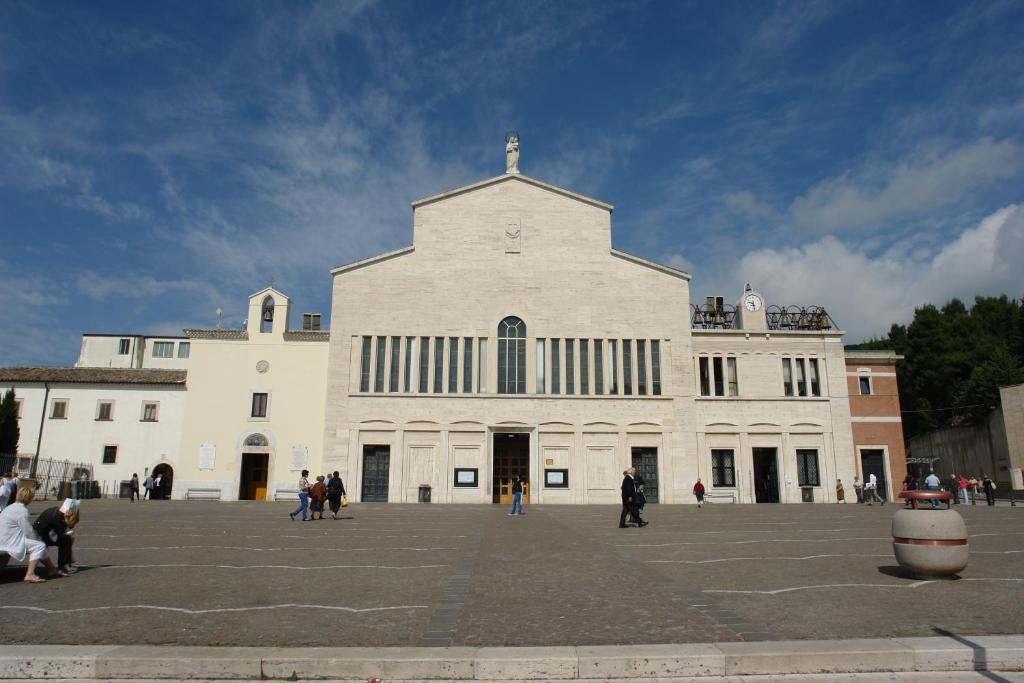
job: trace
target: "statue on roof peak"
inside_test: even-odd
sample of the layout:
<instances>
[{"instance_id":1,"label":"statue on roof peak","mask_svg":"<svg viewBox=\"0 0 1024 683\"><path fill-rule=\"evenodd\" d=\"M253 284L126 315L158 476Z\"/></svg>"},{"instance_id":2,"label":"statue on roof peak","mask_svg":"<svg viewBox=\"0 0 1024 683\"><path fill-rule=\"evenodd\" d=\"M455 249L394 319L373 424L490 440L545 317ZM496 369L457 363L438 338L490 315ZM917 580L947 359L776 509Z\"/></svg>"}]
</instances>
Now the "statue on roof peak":
<instances>
[{"instance_id":1,"label":"statue on roof peak","mask_svg":"<svg viewBox=\"0 0 1024 683\"><path fill-rule=\"evenodd\" d=\"M517 131L510 131L505 135L506 147L506 174L519 174L519 137Z\"/></svg>"}]
</instances>

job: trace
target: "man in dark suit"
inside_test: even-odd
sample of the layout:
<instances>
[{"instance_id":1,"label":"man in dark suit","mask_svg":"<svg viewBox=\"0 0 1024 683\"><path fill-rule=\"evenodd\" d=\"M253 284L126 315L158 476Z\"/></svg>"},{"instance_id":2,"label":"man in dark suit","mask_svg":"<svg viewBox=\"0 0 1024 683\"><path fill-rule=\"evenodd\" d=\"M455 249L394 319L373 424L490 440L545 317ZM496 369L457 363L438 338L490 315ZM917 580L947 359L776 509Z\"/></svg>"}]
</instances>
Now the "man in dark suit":
<instances>
[{"instance_id":1,"label":"man in dark suit","mask_svg":"<svg viewBox=\"0 0 1024 683\"><path fill-rule=\"evenodd\" d=\"M638 527L642 527L648 524L640 518L638 503L638 496L635 477L635 469L630 468L625 471L621 488L622 506L619 528L627 528L626 519L627 514L631 515L633 520Z\"/></svg>"}]
</instances>

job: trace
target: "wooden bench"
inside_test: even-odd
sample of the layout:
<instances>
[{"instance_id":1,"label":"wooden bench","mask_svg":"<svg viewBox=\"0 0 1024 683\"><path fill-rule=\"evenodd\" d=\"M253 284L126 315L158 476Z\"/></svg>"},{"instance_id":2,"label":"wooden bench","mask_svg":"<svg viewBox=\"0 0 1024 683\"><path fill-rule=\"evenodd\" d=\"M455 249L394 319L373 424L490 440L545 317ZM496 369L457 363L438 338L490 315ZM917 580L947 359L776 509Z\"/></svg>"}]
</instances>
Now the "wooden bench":
<instances>
[{"instance_id":1,"label":"wooden bench","mask_svg":"<svg viewBox=\"0 0 1024 683\"><path fill-rule=\"evenodd\" d=\"M298 489L276 489L274 495L274 500L277 501L283 500L296 501L298 500Z\"/></svg>"},{"instance_id":2,"label":"wooden bench","mask_svg":"<svg viewBox=\"0 0 1024 683\"><path fill-rule=\"evenodd\" d=\"M719 502L736 503L736 493L732 491L714 491L712 492L706 492L704 497L706 503Z\"/></svg>"},{"instance_id":3,"label":"wooden bench","mask_svg":"<svg viewBox=\"0 0 1024 683\"><path fill-rule=\"evenodd\" d=\"M220 500L221 498L222 492L220 488L188 488L185 496L187 500Z\"/></svg>"}]
</instances>

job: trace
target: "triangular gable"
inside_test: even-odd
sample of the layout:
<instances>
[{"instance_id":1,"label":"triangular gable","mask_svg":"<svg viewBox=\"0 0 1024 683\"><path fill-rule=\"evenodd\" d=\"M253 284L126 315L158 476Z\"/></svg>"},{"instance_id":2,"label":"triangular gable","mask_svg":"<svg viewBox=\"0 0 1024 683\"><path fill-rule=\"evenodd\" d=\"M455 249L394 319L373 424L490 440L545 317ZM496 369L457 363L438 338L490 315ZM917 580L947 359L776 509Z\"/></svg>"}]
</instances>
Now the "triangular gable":
<instances>
[{"instance_id":1,"label":"triangular gable","mask_svg":"<svg viewBox=\"0 0 1024 683\"><path fill-rule=\"evenodd\" d=\"M518 181L544 189L611 212L614 209L612 205L533 178L519 174L506 174L474 183L414 201L411 204L414 209L425 205L504 182Z\"/></svg>"}]
</instances>

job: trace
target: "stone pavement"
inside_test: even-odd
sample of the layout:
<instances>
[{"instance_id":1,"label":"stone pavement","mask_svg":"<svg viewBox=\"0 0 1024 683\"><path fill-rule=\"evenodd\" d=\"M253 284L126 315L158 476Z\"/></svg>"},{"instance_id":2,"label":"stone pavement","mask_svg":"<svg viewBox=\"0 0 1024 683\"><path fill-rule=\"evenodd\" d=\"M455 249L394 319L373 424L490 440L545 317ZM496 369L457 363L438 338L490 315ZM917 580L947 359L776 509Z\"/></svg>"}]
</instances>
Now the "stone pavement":
<instances>
[{"instance_id":1,"label":"stone pavement","mask_svg":"<svg viewBox=\"0 0 1024 683\"><path fill-rule=\"evenodd\" d=\"M0 643L135 644L304 647L313 646L582 646L935 636L945 634L1014 634L1024 631L1023 508L962 507L970 536L971 562L959 581L922 582L906 578L896 570L888 532L893 506L819 505L709 506L648 506L646 529L616 529L618 509L605 506L529 506L524 517L508 517L498 506L352 505L343 521L289 522L287 504L160 501L136 503L86 500L76 543L79 562L91 567L74 576L34 586L21 583L22 568L0 569ZM34 503L31 510L38 514L48 503Z\"/></svg>"}]
</instances>

